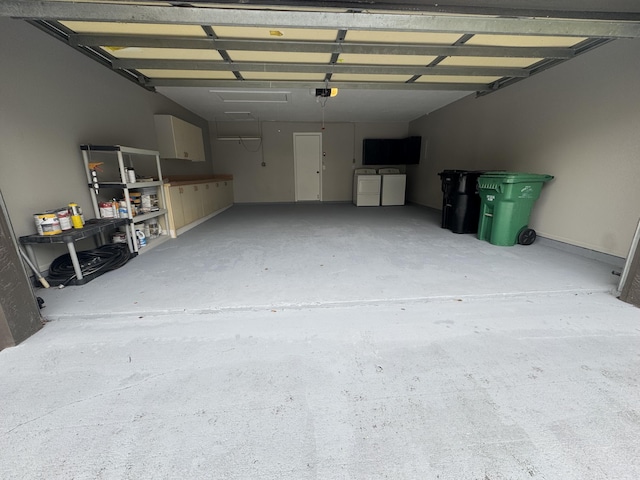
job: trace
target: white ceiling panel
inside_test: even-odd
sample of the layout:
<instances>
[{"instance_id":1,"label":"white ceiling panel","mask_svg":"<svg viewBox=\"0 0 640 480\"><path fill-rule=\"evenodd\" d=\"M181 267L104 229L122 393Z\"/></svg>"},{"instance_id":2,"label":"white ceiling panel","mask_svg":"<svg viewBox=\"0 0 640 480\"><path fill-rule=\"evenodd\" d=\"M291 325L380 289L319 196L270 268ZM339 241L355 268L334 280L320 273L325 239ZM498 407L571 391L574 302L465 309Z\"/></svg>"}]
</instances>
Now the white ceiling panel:
<instances>
[{"instance_id":1,"label":"white ceiling panel","mask_svg":"<svg viewBox=\"0 0 640 480\"><path fill-rule=\"evenodd\" d=\"M416 83L458 83L481 84L489 84L500 79L502 77L476 76L461 76L428 75L424 75L416 80Z\"/></svg>"},{"instance_id":2,"label":"white ceiling panel","mask_svg":"<svg viewBox=\"0 0 640 480\"><path fill-rule=\"evenodd\" d=\"M325 79L323 74L311 73L289 72L246 72L242 71L240 72L244 79L249 80L271 80L294 81L301 81L299 80L321 82Z\"/></svg>"},{"instance_id":3,"label":"white ceiling panel","mask_svg":"<svg viewBox=\"0 0 640 480\"><path fill-rule=\"evenodd\" d=\"M70 21L63 21L62 24L74 31L80 33L97 33L120 34L152 35L169 36L182 36L203 37L207 36L202 27L195 25L154 24L136 23L93 22Z\"/></svg>"},{"instance_id":4,"label":"white ceiling panel","mask_svg":"<svg viewBox=\"0 0 640 480\"><path fill-rule=\"evenodd\" d=\"M401 55L391 55L379 54L375 55L353 54L341 54L338 59L337 64L358 64L381 65L402 65L425 66L432 62L437 57L433 56Z\"/></svg>"},{"instance_id":5,"label":"white ceiling panel","mask_svg":"<svg viewBox=\"0 0 640 480\"><path fill-rule=\"evenodd\" d=\"M539 36L523 35L519 36L511 35L491 35L481 34L473 37L464 44L469 45L496 46L503 46L507 47L511 46L530 47L571 47L587 39L585 38L550 36Z\"/></svg>"},{"instance_id":6,"label":"white ceiling panel","mask_svg":"<svg viewBox=\"0 0 640 480\"><path fill-rule=\"evenodd\" d=\"M216 50L194 49L160 48L130 47L102 47L116 58L139 59L165 59L188 60L217 60L221 62L222 58Z\"/></svg>"},{"instance_id":7,"label":"white ceiling panel","mask_svg":"<svg viewBox=\"0 0 640 480\"><path fill-rule=\"evenodd\" d=\"M283 28L273 27L242 27L212 26L214 32L218 38L252 39L269 40L291 40L332 41L336 39L338 31L334 30L310 29Z\"/></svg>"},{"instance_id":8,"label":"white ceiling panel","mask_svg":"<svg viewBox=\"0 0 640 480\"><path fill-rule=\"evenodd\" d=\"M345 42L378 43L401 44L433 44L450 45L457 41L463 34L413 32L393 31L383 31L349 30L346 35Z\"/></svg>"},{"instance_id":9,"label":"white ceiling panel","mask_svg":"<svg viewBox=\"0 0 640 480\"><path fill-rule=\"evenodd\" d=\"M150 78L162 78L185 79L205 79L228 80L234 80L235 78L232 72L224 71L194 70L181 70L159 69L140 69L137 71Z\"/></svg>"},{"instance_id":10,"label":"white ceiling panel","mask_svg":"<svg viewBox=\"0 0 640 480\"><path fill-rule=\"evenodd\" d=\"M233 62L260 62L283 63L329 63L331 56L330 54L316 53L284 52L255 51L226 51Z\"/></svg>"},{"instance_id":11,"label":"white ceiling panel","mask_svg":"<svg viewBox=\"0 0 640 480\"><path fill-rule=\"evenodd\" d=\"M536 63L543 59L539 58L517 58L495 57L476 57L457 56L444 59L439 65L446 66L475 66L498 67L527 67Z\"/></svg>"},{"instance_id":12,"label":"white ceiling panel","mask_svg":"<svg viewBox=\"0 0 640 480\"><path fill-rule=\"evenodd\" d=\"M332 81L337 82L390 82L403 83L409 80L412 77L405 75L393 75L371 74L341 74L337 73L332 75Z\"/></svg>"}]
</instances>

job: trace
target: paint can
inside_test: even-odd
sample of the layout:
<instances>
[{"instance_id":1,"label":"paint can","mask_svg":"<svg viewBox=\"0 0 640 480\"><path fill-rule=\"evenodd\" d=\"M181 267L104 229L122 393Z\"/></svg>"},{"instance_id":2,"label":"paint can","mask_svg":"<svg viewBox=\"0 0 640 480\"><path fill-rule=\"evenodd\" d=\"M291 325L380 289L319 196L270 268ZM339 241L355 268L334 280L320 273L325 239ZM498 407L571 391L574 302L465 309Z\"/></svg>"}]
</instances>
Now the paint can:
<instances>
[{"instance_id":1,"label":"paint can","mask_svg":"<svg viewBox=\"0 0 640 480\"><path fill-rule=\"evenodd\" d=\"M58 218L61 230L64 231L72 229L73 227L70 214L68 208L57 210L56 214L57 218Z\"/></svg>"},{"instance_id":2,"label":"paint can","mask_svg":"<svg viewBox=\"0 0 640 480\"><path fill-rule=\"evenodd\" d=\"M115 218L116 216L117 209L114 209L113 202L109 201L110 202L100 202L99 205L100 217L103 218Z\"/></svg>"},{"instance_id":3,"label":"paint can","mask_svg":"<svg viewBox=\"0 0 640 480\"><path fill-rule=\"evenodd\" d=\"M112 236L112 243L127 243L127 235L125 232L117 231L119 232L115 232Z\"/></svg>"},{"instance_id":4,"label":"paint can","mask_svg":"<svg viewBox=\"0 0 640 480\"><path fill-rule=\"evenodd\" d=\"M82 217L82 212L78 204L74 203L69 203L69 210L71 214L71 221L74 229L78 229L83 228L84 223Z\"/></svg>"},{"instance_id":5,"label":"paint can","mask_svg":"<svg viewBox=\"0 0 640 480\"><path fill-rule=\"evenodd\" d=\"M60 223L55 213L44 213L42 214L35 214L34 217L38 234L48 236L63 233L60 227Z\"/></svg>"},{"instance_id":6,"label":"paint can","mask_svg":"<svg viewBox=\"0 0 640 480\"><path fill-rule=\"evenodd\" d=\"M44 214L35 214L33 215L36 228L37 234L42 235L43 235L42 223L43 217Z\"/></svg>"}]
</instances>

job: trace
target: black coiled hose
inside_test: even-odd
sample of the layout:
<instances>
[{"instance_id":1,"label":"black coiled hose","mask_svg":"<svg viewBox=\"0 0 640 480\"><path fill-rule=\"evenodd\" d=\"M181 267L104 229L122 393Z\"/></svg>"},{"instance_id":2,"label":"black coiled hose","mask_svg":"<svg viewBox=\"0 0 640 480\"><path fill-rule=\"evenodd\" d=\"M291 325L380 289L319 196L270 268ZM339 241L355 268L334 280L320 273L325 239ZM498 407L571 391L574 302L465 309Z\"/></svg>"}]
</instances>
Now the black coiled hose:
<instances>
[{"instance_id":1,"label":"black coiled hose","mask_svg":"<svg viewBox=\"0 0 640 480\"><path fill-rule=\"evenodd\" d=\"M101 274L121 267L128 262L132 256L126 243L116 243L114 244L107 244L91 250L77 252L78 259L83 276L88 277L95 274ZM71 259L70 254L65 254L55 259L50 265L48 278L50 282L64 286L76 278L76 276Z\"/></svg>"}]
</instances>

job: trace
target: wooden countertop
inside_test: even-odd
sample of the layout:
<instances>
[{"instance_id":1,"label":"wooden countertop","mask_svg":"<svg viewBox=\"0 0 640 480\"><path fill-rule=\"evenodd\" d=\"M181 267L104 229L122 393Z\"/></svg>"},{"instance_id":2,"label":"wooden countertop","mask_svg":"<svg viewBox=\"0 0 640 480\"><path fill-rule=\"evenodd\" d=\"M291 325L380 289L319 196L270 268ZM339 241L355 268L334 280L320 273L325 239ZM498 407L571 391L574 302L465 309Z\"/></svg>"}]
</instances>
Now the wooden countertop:
<instances>
[{"instance_id":1,"label":"wooden countertop","mask_svg":"<svg viewBox=\"0 0 640 480\"><path fill-rule=\"evenodd\" d=\"M185 175L167 176L164 177L164 184L174 186L207 183L218 181L228 181L233 180L233 176L229 174L216 174L214 175L201 175L189 176Z\"/></svg>"}]
</instances>

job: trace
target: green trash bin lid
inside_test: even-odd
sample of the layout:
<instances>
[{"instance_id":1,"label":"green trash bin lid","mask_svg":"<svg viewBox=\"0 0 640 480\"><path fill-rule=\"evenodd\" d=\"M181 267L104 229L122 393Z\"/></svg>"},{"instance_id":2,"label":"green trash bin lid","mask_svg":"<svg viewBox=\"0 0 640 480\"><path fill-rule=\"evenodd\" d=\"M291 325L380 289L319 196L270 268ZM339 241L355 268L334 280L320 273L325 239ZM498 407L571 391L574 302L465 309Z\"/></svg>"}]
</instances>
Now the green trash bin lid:
<instances>
[{"instance_id":1,"label":"green trash bin lid","mask_svg":"<svg viewBox=\"0 0 640 480\"><path fill-rule=\"evenodd\" d=\"M551 175L515 172L496 171L494 172L489 171L482 174L479 178L479 180L484 179L499 183L522 183L541 182L543 183L549 181L555 177Z\"/></svg>"}]
</instances>

